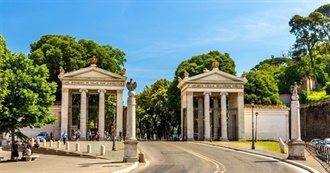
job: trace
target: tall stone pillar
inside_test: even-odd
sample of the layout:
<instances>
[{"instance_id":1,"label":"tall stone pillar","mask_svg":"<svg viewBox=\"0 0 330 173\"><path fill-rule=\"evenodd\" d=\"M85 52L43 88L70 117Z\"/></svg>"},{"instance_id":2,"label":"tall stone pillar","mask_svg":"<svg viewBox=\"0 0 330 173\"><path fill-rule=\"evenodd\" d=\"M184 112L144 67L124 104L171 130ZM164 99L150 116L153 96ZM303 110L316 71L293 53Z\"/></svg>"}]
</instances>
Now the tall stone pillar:
<instances>
[{"instance_id":1,"label":"tall stone pillar","mask_svg":"<svg viewBox=\"0 0 330 173\"><path fill-rule=\"evenodd\" d=\"M210 97L211 93L210 91L206 91L202 94L204 94L204 122L205 126L204 124L205 133L204 140L210 140Z\"/></svg>"},{"instance_id":2,"label":"tall stone pillar","mask_svg":"<svg viewBox=\"0 0 330 173\"><path fill-rule=\"evenodd\" d=\"M239 141L244 141L246 140L245 135L245 130L244 113L244 92L238 92L237 95L237 125L238 129L237 133L238 137L237 135Z\"/></svg>"},{"instance_id":3,"label":"tall stone pillar","mask_svg":"<svg viewBox=\"0 0 330 173\"><path fill-rule=\"evenodd\" d=\"M134 162L138 160L137 147L136 132L135 133L136 125L136 112L135 108L136 104L135 97L135 93L134 91L137 86L137 83L132 81L132 79L131 78L129 83L128 81L126 85L129 91L128 94L128 109L129 111L127 115L127 119L129 120L130 124L127 124L127 126L130 126L129 131L130 134L129 137L124 143L124 160L128 162Z\"/></svg>"},{"instance_id":4,"label":"tall stone pillar","mask_svg":"<svg viewBox=\"0 0 330 173\"><path fill-rule=\"evenodd\" d=\"M60 135L64 133L65 131L67 134L68 130L68 109L69 93L69 89L67 88L62 88L62 93L61 110L61 130Z\"/></svg>"},{"instance_id":5,"label":"tall stone pillar","mask_svg":"<svg viewBox=\"0 0 330 173\"><path fill-rule=\"evenodd\" d=\"M98 126L98 130L100 134L100 138L103 139L104 139L105 133L104 134L105 128L105 96L106 90L104 89L100 89L98 90L99 96L99 109Z\"/></svg>"},{"instance_id":6,"label":"tall stone pillar","mask_svg":"<svg viewBox=\"0 0 330 173\"><path fill-rule=\"evenodd\" d=\"M189 141L193 141L194 139L194 127L193 110L194 112L193 103L193 92L187 92L187 140Z\"/></svg>"},{"instance_id":7,"label":"tall stone pillar","mask_svg":"<svg viewBox=\"0 0 330 173\"><path fill-rule=\"evenodd\" d=\"M203 99L202 97L198 97L198 140L204 139L203 138Z\"/></svg>"},{"instance_id":8,"label":"tall stone pillar","mask_svg":"<svg viewBox=\"0 0 330 173\"><path fill-rule=\"evenodd\" d=\"M213 135L213 139L216 140L220 139L218 137L219 121L219 105L218 107L219 99L217 97L213 97L213 133L214 131Z\"/></svg>"},{"instance_id":9,"label":"tall stone pillar","mask_svg":"<svg viewBox=\"0 0 330 173\"><path fill-rule=\"evenodd\" d=\"M73 124L72 119L72 94L69 90L68 101L68 118L69 116L68 123L68 129L67 133L69 138L70 139L72 135L71 133L72 125L73 127L72 122Z\"/></svg>"},{"instance_id":10,"label":"tall stone pillar","mask_svg":"<svg viewBox=\"0 0 330 173\"><path fill-rule=\"evenodd\" d=\"M81 102L80 119L80 133L81 131L80 139L85 140L86 140L86 136L87 130L86 131L87 125L87 110L86 112L87 104L87 94L88 90L86 89L81 89L79 90L81 93Z\"/></svg>"},{"instance_id":11,"label":"tall stone pillar","mask_svg":"<svg viewBox=\"0 0 330 173\"><path fill-rule=\"evenodd\" d=\"M300 108L298 90L299 87L295 81L295 85L291 86L291 90L292 94L291 99L291 110L290 108L291 114L291 139L289 143L288 144L288 148L289 154L288 159L295 160L306 160L305 156L304 155L305 143L301 140L300 115Z\"/></svg>"},{"instance_id":12,"label":"tall stone pillar","mask_svg":"<svg viewBox=\"0 0 330 173\"><path fill-rule=\"evenodd\" d=\"M117 105L116 103L117 107L117 109L116 113L117 111L116 124L116 135L119 136L119 133L122 132L123 132L123 90L117 90ZM123 136L123 133L122 134Z\"/></svg>"},{"instance_id":13,"label":"tall stone pillar","mask_svg":"<svg viewBox=\"0 0 330 173\"><path fill-rule=\"evenodd\" d=\"M222 139L223 141L227 141L228 140L227 131L227 113L226 96L229 94L226 92L222 92L220 93L221 97L221 125L222 129L221 131L222 135L221 133Z\"/></svg>"},{"instance_id":14,"label":"tall stone pillar","mask_svg":"<svg viewBox=\"0 0 330 173\"><path fill-rule=\"evenodd\" d=\"M185 115L187 114L186 111L187 105L186 100L187 100L186 96L187 97L186 93L182 94L181 95L181 131L180 135L182 139L183 140L187 138L186 135L187 137L186 124L186 119Z\"/></svg>"}]
</instances>

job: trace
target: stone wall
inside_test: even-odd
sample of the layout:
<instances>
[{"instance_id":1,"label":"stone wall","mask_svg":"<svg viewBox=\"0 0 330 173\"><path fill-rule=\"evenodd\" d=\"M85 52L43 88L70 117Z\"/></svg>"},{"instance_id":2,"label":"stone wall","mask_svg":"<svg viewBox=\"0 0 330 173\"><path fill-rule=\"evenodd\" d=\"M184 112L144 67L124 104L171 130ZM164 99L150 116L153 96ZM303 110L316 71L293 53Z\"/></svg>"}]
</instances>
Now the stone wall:
<instances>
[{"instance_id":1,"label":"stone wall","mask_svg":"<svg viewBox=\"0 0 330 173\"><path fill-rule=\"evenodd\" d=\"M326 100L328 101L317 102L309 104L305 104L301 105L300 111L301 127L301 136L302 140L307 141L308 141L314 138L318 138L323 139L329 137L330 137L330 100Z\"/></svg>"}]
</instances>

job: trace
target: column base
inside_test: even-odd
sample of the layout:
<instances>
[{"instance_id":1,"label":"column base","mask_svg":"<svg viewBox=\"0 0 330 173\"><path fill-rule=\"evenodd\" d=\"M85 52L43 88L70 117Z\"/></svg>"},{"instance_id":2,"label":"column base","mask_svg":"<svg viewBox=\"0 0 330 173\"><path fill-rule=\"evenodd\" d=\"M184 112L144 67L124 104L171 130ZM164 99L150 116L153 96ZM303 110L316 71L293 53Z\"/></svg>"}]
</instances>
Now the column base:
<instances>
[{"instance_id":1,"label":"column base","mask_svg":"<svg viewBox=\"0 0 330 173\"><path fill-rule=\"evenodd\" d=\"M138 161L138 157L137 146L138 141L134 140L128 140L124 142L124 161L129 162L134 162Z\"/></svg>"},{"instance_id":2,"label":"column base","mask_svg":"<svg viewBox=\"0 0 330 173\"><path fill-rule=\"evenodd\" d=\"M290 141L288 144L288 152L289 154L288 159L293 160L306 160L305 156L304 155L305 143L302 141Z\"/></svg>"}]
</instances>

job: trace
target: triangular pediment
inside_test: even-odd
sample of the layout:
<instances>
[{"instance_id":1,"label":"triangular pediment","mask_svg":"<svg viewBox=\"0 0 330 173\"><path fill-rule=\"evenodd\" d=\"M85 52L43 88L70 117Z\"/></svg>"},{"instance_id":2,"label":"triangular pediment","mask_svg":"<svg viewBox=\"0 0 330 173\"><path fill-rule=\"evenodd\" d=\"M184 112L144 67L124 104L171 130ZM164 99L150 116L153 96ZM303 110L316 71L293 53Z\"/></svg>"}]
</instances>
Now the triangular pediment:
<instances>
[{"instance_id":1,"label":"triangular pediment","mask_svg":"<svg viewBox=\"0 0 330 173\"><path fill-rule=\"evenodd\" d=\"M108 80L126 80L126 77L124 76L119 75L97 67L95 66L92 66L88 67L71 72L60 75L59 76L60 79L62 80L68 79L75 80L73 79L81 80L88 79L92 79L99 80L97 79Z\"/></svg>"},{"instance_id":2,"label":"triangular pediment","mask_svg":"<svg viewBox=\"0 0 330 173\"><path fill-rule=\"evenodd\" d=\"M238 77L234 75L220 71L220 70L216 68L211 71L210 71L196 75L191 77L187 77L182 80L179 84L178 86L179 88L185 84L193 83L196 84L209 84L213 83L215 84L224 83L232 83L245 85L244 84L248 81L244 78Z\"/></svg>"}]
</instances>

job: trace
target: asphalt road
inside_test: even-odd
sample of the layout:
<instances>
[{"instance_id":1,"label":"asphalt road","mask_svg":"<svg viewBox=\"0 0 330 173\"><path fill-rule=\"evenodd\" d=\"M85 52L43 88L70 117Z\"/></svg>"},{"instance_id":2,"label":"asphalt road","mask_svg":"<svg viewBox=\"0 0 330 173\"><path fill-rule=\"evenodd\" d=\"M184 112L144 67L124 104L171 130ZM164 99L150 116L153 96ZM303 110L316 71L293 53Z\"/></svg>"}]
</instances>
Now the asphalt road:
<instances>
[{"instance_id":1,"label":"asphalt road","mask_svg":"<svg viewBox=\"0 0 330 173\"><path fill-rule=\"evenodd\" d=\"M144 152L147 160L147 164L140 164L140 166L131 172L144 172L149 173L160 172L164 173L182 172L218 173L277 173L281 172L286 173L303 173L307 172L306 170L296 167L276 159L261 156L219 147L201 144L202 143L178 142L161 142L141 141L139 144L139 150Z\"/></svg>"}]
</instances>

